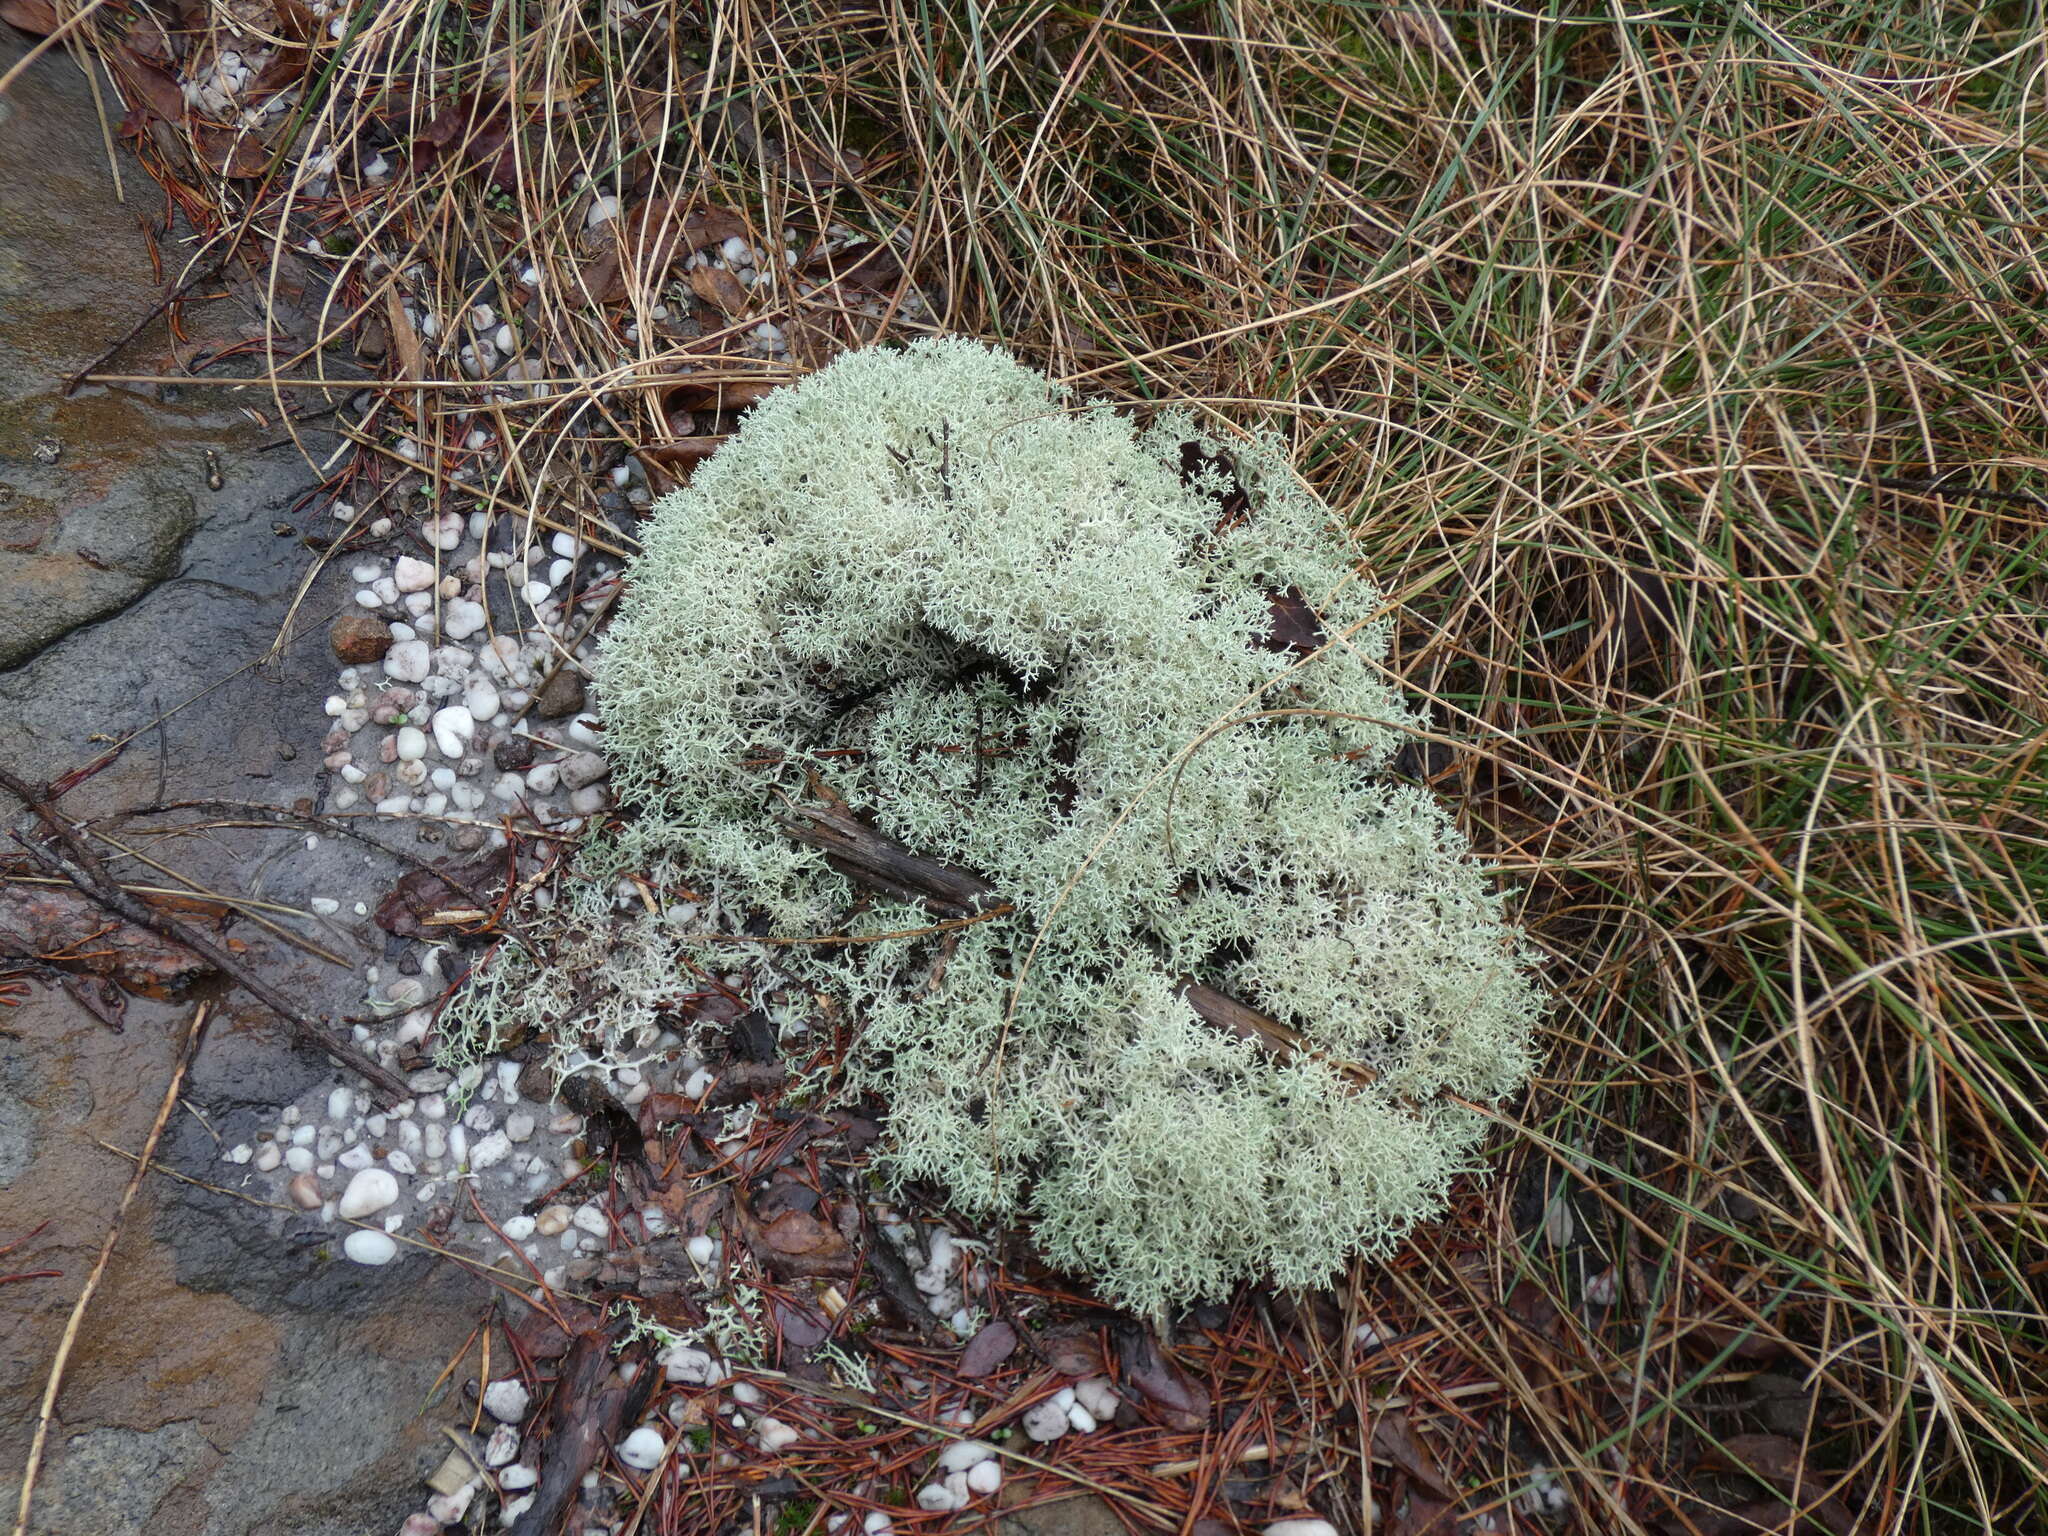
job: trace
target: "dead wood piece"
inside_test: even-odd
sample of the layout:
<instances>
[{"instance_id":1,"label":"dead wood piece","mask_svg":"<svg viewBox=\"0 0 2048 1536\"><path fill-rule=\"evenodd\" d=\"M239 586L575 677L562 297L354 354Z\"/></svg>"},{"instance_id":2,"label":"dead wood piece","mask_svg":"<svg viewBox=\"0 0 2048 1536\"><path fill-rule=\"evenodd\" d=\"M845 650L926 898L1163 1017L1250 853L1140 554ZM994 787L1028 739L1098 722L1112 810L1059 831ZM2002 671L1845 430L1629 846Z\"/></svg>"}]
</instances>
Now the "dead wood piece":
<instances>
[{"instance_id":1,"label":"dead wood piece","mask_svg":"<svg viewBox=\"0 0 2048 1536\"><path fill-rule=\"evenodd\" d=\"M941 918L967 918L995 898L994 886L970 872L920 856L858 820L842 802L822 806L803 806L780 823L786 835L796 842L820 849L832 867L856 882L896 899L920 902Z\"/></svg>"},{"instance_id":2,"label":"dead wood piece","mask_svg":"<svg viewBox=\"0 0 2048 1536\"><path fill-rule=\"evenodd\" d=\"M822 850L832 868L859 884L902 900L918 901L935 914L946 919L967 918L998 903L995 887L970 871L916 854L858 819L849 806L828 793L826 804L801 806L779 823L793 841ZM1182 978L1178 991L1194 1012L1212 1026L1248 1040L1283 1059L1309 1048L1298 1034L1278 1020L1192 978ZM1370 1082L1376 1073L1352 1063L1333 1063L1354 1081Z\"/></svg>"},{"instance_id":3,"label":"dead wood piece","mask_svg":"<svg viewBox=\"0 0 2048 1536\"><path fill-rule=\"evenodd\" d=\"M16 834L16 841L45 871L60 875L111 913L185 946L276 1013L301 1041L369 1081L390 1104L412 1096L405 1081L367 1055L340 1040L298 1010L284 994L251 971L223 947L184 921L155 909L122 889L106 870L84 837L49 806L48 801L10 771L0 768L0 783L36 815L67 852L68 858L39 843Z\"/></svg>"},{"instance_id":4,"label":"dead wood piece","mask_svg":"<svg viewBox=\"0 0 2048 1536\"><path fill-rule=\"evenodd\" d=\"M637 1421L661 1373L652 1368L645 1345L629 1346L617 1363L636 1360L639 1366L630 1384L620 1381L614 1371L612 1331L593 1327L577 1333L564 1358L549 1411L542 1474L532 1501L512 1527L512 1536L551 1536L585 1478L599 1463L626 1422Z\"/></svg>"},{"instance_id":5,"label":"dead wood piece","mask_svg":"<svg viewBox=\"0 0 2048 1536\"><path fill-rule=\"evenodd\" d=\"M99 904L73 888L0 885L0 944L24 959L76 973L109 979L130 991L157 998L169 998L212 970L204 959L186 947L168 941L144 927L110 917Z\"/></svg>"}]
</instances>

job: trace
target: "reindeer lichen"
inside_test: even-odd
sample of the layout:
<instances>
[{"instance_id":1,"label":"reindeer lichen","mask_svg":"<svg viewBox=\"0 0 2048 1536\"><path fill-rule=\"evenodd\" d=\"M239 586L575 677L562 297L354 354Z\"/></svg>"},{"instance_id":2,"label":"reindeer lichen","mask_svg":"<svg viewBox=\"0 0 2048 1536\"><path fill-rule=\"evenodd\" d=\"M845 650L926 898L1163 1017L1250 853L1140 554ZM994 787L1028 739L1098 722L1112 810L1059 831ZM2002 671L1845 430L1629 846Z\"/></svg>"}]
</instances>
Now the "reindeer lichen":
<instances>
[{"instance_id":1,"label":"reindeer lichen","mask_svg":"<svg viewBox=\"0 0 2048 1536\"><path fill-rule=\"evenodd\" d=\"M1384 775L1415 714L1383 677L1387 625L1328 508L1299 484L1275 442L1219 443L1171 413L1143 430L987 347L949 339L852 354L754 408L739 434L657 507L597 670L613 783L631 817L616 856L684 871L770 939L844 933L866 942L769 950L784 974L836 991L860 1023L853 1075L890 1104L892 1172L939 1182L968 1211L1026 1221L1052 1261L1093 1275L1108 1298L1153 1314L1264 1274L1293 1285L1325 1280L1353 1254L1385 1254L1472 1165L1483 1122L1465 1102L1498 1100L1524 1083L1539 1000L1528 951L1453 824L1429 794ZM988 879L1011 909L939 934L922 906L870 899L776 824L823 785L900 844ZM1191 976L1281 1020L1311 1047L1287 1059L1203 1023L1177 992Z\"/></svg>"}]
</instances>

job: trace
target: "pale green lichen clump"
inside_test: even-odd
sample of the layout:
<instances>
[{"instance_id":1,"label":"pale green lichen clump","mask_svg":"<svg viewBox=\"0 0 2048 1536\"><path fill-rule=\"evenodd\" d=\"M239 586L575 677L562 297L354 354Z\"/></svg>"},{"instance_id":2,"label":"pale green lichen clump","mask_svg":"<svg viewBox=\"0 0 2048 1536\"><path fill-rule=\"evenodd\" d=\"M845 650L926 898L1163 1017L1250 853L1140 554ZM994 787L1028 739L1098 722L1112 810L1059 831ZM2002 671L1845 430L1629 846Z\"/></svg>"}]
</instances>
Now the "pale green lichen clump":
<instances>
[{"instance_id":1,"label":"pale green lichen clump","mask_svg":"<svg viewBox=\"0 0 2048 1536\"><path fill-rule=\"evenodd\" d=\"M928 929L929 912L884 900L857 908L854 886L777 830L775 815L821 780L901 844L986 877L1015 912L956 930L942 967L939 936L770 951L784 972L837 993L860 1024L853 1073L890 1105L893 1173L936 1181L970 1212L1027 1220L1049 1259L1093 1276L1108 1298L1152 1314L1266 1274L1287 1285L1323 1282L1354 1253L1379 1254L1443 1205L1452 1179L1471 1165L1482 1119L1449 1099L1493 1101L1525 1081L1538 1002L1527 953L1452 823L1426 792L1377 778L1415 715L1375 670L1387 650L1380 595L1355 572L1329 510L1299 485L1273 443L1229 447L1249 508L1229 507L1220 447L1179 416L1142 430L1107 408L1077 406L1039 375L991 349L951 339L853 354L754 408L740 433L658 508L597 670L614 785L633 818L618 856L677 869L777 937ZM1285 1060L1203 1023L1174 992L1190 974L1284 1021L1323 1054ZM1305 598L1329 644L1311 659L1267 644L1275 592ZM1359 1088L1331 1062L1363 1063L1378 1076Z\"/></svg>"}]
</instances>

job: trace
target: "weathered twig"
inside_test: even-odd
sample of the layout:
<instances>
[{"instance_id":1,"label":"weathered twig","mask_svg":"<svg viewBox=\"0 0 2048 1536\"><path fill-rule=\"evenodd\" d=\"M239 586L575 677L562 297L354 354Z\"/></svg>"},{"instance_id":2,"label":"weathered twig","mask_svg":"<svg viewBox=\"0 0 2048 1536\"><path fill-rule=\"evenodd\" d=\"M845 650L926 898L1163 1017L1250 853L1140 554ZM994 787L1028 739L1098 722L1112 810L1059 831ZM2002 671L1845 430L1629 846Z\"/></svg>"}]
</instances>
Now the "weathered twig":
<instances>
[{"instance_id":1,"label":"weathered twig","mask_svg":"<svg viewBox=\"0 0 2048 1536\"><path fill-rule=\"evenodd\" d=\"M832 867L856 883L902 900L918 901L941 918L957 920L992 911L999 903L994 886L972 872L919 855L859 820L848 805L821 785L814 785L823 795L823 803L796 808L778 822L783 832L795 842L821 850ZM1182 978L1177 992L1197 1015L1213 1027L1245 1039L1283 1058L1312 1049L1297 1032L1270 1016L1192 978ZM1370 1081L1377 1075L1361 1064L1329 1062L1359 1083Z\"/></svg>"},{"instance_id":2,"label":"weathered twig","mask_svg":"<svg viewBox=\"0 0 2048 1536\"><path fill-rule=\"evenodd\" d=\"M290 1000L196 928L129 895L107 872L86 840L45 802L29 785L5 769L0 769L0 783L32 810L70 854L68 859L24 837L15 840L48 872L59 874L112 913L179 943L192 950L278 1015L301 1041L366 1079L392 1104L412 1095L405 1081L361 1051L337 1039L294 1006Z\"/></svg>"},{"instance_id":3,"label":"weathered twig","mask_svg":"<svg viewBox=\"0 0 2048 1536\"><path fill-rule=\"evenodd\" d=\"M51 1364L22 1481L13 1536L26 1536L36 1482L68 1361L86 1313L104 1275L121 1232L124 1218L147 1172L204 1031L211 1004L201 1003L196 1009L176 1059L171 1077L150 1131L104 1237L101 1250L73 1308Z\"/></svg>"}]
</instances>

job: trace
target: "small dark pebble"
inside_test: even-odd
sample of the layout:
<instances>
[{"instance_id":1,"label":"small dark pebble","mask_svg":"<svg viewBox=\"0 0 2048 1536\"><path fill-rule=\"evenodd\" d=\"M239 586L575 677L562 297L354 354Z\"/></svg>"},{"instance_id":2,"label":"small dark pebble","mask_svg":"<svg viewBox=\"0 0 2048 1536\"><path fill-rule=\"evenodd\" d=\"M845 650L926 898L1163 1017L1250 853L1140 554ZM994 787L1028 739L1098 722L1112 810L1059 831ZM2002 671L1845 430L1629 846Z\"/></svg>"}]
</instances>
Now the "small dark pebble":
<instances>
[{"instance_id":1,"label":"small dark pebble","mask_svg":"<svg viewBox=\"0 0 2048 1536\"><path fill-rule=\"evenodd\" d=\"M566 665L555 673L537 695L535 709L542 719L566 718L581 713L585 704L585 689L582 675Z\"/></svg>"},{"instance_id":2,"label":"small dark pebble","mask_svg":"<svg viewBox=\"0 0 2048 1536\"><path fill-rule=\"evenodd\" d=\"M522 735L510 734L501 739L493 748L493 761L501 772L518 772L531 764L535 755L535 745L532 740Z\"/></svg>"}]
</instances>

